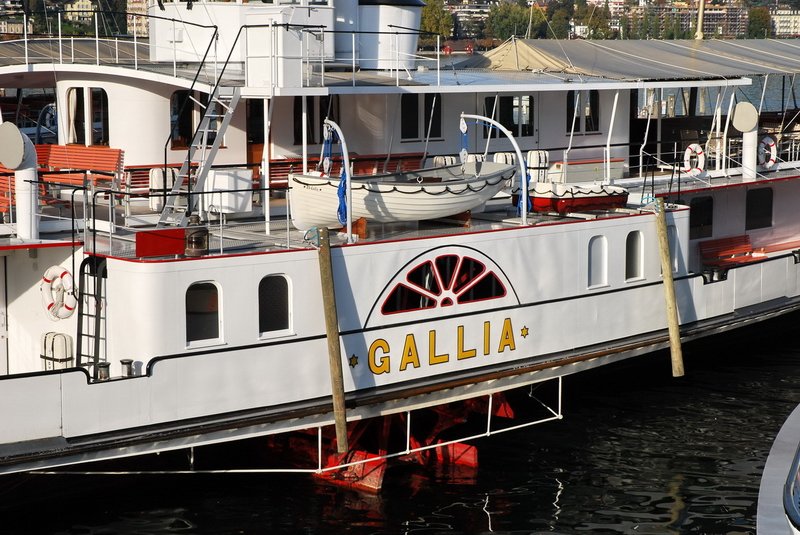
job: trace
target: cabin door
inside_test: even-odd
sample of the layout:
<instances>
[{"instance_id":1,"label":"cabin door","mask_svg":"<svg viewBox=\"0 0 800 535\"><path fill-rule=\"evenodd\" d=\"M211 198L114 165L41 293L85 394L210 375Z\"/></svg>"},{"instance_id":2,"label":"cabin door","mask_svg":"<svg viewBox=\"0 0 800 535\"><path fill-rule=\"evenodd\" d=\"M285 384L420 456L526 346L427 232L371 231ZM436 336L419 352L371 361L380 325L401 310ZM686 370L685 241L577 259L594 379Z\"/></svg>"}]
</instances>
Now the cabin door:
<instances>
[{"instance_id":1,"label":"cabin door","mask_svg":"<svg viewBox=\"0 0 800 535\"><path fill-rule=\"evenodd\" d=\"M255 179L259 176L260 168L265 148L268 144L264 138L265 128L264 105L264 99L246 99L246 124L247 146L247 163L253 166L253 178Z\"/></svg>"}]
</instances>

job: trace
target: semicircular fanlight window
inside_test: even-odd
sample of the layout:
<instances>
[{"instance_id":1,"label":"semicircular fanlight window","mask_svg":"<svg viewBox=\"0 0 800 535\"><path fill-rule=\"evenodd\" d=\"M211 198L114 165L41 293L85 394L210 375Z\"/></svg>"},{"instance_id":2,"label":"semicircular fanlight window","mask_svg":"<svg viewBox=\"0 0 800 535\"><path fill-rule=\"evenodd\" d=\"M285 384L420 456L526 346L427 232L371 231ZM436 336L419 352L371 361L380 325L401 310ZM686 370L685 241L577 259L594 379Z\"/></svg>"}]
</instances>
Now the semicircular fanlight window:
<instances>
[{"instance_id":1,"label":"semicircular fanlight window","mask_svg":"<svg viewBox=\"0 0 800 535\"><path fill-rule=\"evenodd\" d=\"M486 265L472 257L448 254L437 257L433 261L427 260L409 269L404 280L397 283L388 295L381 308L383 314L392 314L444 307L504 297L507 293L505 286L494 272L487 269Z\"/></svg>"}]
</instances>

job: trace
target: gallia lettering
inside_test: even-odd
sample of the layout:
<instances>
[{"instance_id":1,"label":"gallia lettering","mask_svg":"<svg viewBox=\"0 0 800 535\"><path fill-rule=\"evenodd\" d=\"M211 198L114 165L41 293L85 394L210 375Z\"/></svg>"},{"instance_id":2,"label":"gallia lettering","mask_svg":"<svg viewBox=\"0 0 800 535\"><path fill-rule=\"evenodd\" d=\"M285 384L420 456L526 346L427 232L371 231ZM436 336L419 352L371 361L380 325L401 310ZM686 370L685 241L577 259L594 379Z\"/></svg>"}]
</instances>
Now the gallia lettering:
<instances>
[{"instance_id":1,"label":"gallia lettering","mask_svg":"<svg viewBox=\"0 0 800 535\"><path fill-rule=\"evenodd\" d=\"M516 350L516 342L511 318L505 318L501 327L494 336L491 322L487 321L483 323L483 334L481 347L465 347L465 328L462 324L457 326L456 340L456 347L447 348L451 352L444 352L445 348L437 346L437 330L429 330L427 337L420 340L412 333L405 336L401 351L392 355L392 347L386 339L378 338L371 343L368 352L368 362L371 372L377 375L392 372L394 362L398 371L406 371L409 367L418 368L425 364L432 366L447 363L452 360L459 361L477 357L479 353L483 356L491 355L493 348L497 354ZM523 337L527 336L528 328L523 328Z\"/></svg>"}]
</instances>

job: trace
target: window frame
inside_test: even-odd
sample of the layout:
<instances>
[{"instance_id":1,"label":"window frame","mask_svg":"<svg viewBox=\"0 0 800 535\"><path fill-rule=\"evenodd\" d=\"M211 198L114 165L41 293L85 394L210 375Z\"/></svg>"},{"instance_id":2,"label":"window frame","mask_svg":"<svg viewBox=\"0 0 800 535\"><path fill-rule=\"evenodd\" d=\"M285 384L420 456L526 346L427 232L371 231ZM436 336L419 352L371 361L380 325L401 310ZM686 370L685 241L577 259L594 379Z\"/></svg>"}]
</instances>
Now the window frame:
<instances>
[{"instance_id":1,"label":"window frame","mask_svg":"<svg viewBox=\"0 0 800 535\"><path fill-rule=\"evenodd\" d=\"M323 128L324 120L328 115L328 111L330 108L330 118L335 122L339 123L339 105L340 107L339 95L324 96L307 96L306 107L306 121L307 125L308 145L317 145L323 143ZM302 119L302 102L303 96L295 96L293 100L293 109L292 113L293 121L293 145L298 146L303 146Z\"/></svg>"},{"instance_id":2,"label":"window frame","mask_svg":"<svg viewBox=\"0 0 800 535\"><path fill-rule=\"evenodd\" d=\"M590 90L571 90L566 92L566 134L587 135L601 134L601 111L599 90L592 89ZM573 118L575 122L575 127L574 132L572 130ZM577 98L577 108L576 105L576 96Z\"/></svg>"},{"instance_id":3,"label":"window frame","mask_svg":"<svg viewBox=\"0 0 800 535\"><path fill-rule=\"evenodd\" d=\"M293 323L293 313L292 286L290 278L282 273L271 273L263 276L259 281L257 292L258 299L257 302L258 335L259 339L269 339L294 334ZM285 285L285 318L286 326L278 329L268 330L262 330L263 322L262 284L268 279L281 279Z\"/></svg>"},{"instance_id":4,"label":"window frame","mask_svg":"<svg viewBox=\"0 0 800 535\"><path fill-rule=\"evenodd\" d=\"M591 289L604 288L609 286L608 270L608 238L604 235L594 235L589 240L587 246L587 289ZM594 273L599 273L599 277L595 278ZM600 250L595 250L598 246Z\"/></svg>"},{"instance_id":5,"label":"window frame","mask_svg":"<svg viewBox=\"0 0 800 535\"><path fill-rule=\"evenodd\" d=\"M689 203L690 208L689 227L689 236L690 240L709 238L713 236L714 197L704 195L692 198Z\"/></svg>"},{"instance_id":6,"label":"window frame","mask_svg":"<svg viewBox=\"0 0 800 535\"><path fill-rule=\"evenodd\" d=\"M631 282L640 281L645 279L644 272L644 241L642 232L639 230L635 230L628 233L625 244L625 282ZM636 243L631 243L633 238ZM635 271L635 273L630 273L630 271ZM629 269L633 266L634 270Z\"/></svg>"},{"instance_id":7,"label":"window frame","mask_svg":"<svg viewBox=\"0 0 800 535\"><path fill-rule=\"evenodd\" d=\"M774 193L771 187L756 188L748 189L746 193L745 208L745 231L771 228L774 223ZM755 198L763 194L766 195L764 199ZM770 219L768 224L762 220L766 218Z\"/></svg>"},{"instance_id":8,"label":"window frame","mask_svg":"<svg viewBox=\"0 0 800 535\"><path fill-rule=\"evenodd\" d=\"M442 141L442 93L426 93L422 94L412 93L403 93L400 98L400 138L402 143L424 141L428 135L428 126L431 122L431 131L429 141ZM434 107L432 101L436 99Z\"/></svg>"},{"instance_id":9,"label":"window frame","mask_svg":"<svg viewBox=\"0 0 800 535\"><path fill-rule=\"evenodd\" d=\"M185 342L186 348L189 349L219 345L224 343L223 328L222 293L220 285L216 281L210 280L203 280L199 281L195 281L188 285L184 293ZM215 291L216 299L216 320L217 332L215 337L190 339L190 313L188 300L190 292L192 288L207 285L213 287Z\"/></svg>"},{"instance_id":10,"label":"window frame","mask_svg":"<svg viewBox=\"0 0 800 535\"><path fill-rule=\"evenodd\" d=\"M533 94L513 95L488 96L484 98L484 115L491 118L494 107L494 101L497 97L497 108L494 119L513 134L515 138L535 138L537 133L535 104L536 100ZM486 127L482 130L484 139L501 137L500 132L493 128ZM528 114L523 113L523 99L528 99ZM527 128L527 133L522 132Z\"/></svg>"}]
</instances>

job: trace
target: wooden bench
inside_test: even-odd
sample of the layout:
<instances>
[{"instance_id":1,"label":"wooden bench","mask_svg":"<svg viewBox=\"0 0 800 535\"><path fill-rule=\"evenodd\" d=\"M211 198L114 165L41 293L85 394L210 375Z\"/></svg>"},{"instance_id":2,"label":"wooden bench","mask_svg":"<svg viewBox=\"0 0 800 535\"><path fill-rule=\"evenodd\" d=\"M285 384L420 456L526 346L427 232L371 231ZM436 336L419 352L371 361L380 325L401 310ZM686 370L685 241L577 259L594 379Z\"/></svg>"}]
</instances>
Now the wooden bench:
<instances>
[{"instance_id":1,"label":"wooden bench","mask_svg":"<svg viewBox=\"0 0 800 535\"><path fill-rule=\"evenodd\" d=\"M349 157L355 175L382 173L384 168L390 173L411 171L419 168L422 153L405 153L389 155L387 160L387 155L361 155L353 153ZM288 175L292 172L296 173L302 171L302 159L298 158L270 159L269 176L269 188L284 188L288 186ZM334 155L332 159L332 168L329 174L333 176L339 176L342 163L342 155ZM309 169L314 169L319 161L319 157L309 157L308 163Z\"/></svg>"},{"instance_id":2,"label":"wooden bench","mask_svg":"<svg viewBox=\"0 0 800 535\"><path fill-rule=\"evenodd\" d=\"M83 186L86 178L93 186L103 182L110 183L119 183L123 168L123 150L101 146L69 145L65 146L45 144L35 146L37 153L37 163L39 180L55 186ZM6 213L14 202L14 171L0 165L0 213ZM39 189L40 200L45 203L55 200L55 196L48 192L45 184L40 184Z\"/></svg>"},{"instance_id":3,"label":"wooden bench","mask_svg":"<svg viewBox=\"0 0 800 535\"><path fill-rule=\"evenodd\" d=\"M82 186L87 182L95 186L101 183L112 183L119 186L123 170L123 150L102 146L62 145L46 145L47 153L45 161L39 158L41 168L39 174L40 180L55 184L73 186Z\"/></svg>"},{"instance_id":4,"label":"wooden bench","mask_svg":"<svg viewBox=\"0 0 800 535\"><path fill-rule=\"evenodd\" d=\"M800 240L794 240L790 241L760 245L754 247L754 251L762 253L768 253L782 251L789 251L793 250L800 249Z\"/></svg>"},{"instance_id":5,"label":"wooden bench","mask_svg":"<svg viewBox=\"0 0 800 535\"><path fill-rule=\"evenodd\" d=\"M704 241L699 244L699 248L702 264L706 267L725 267L759 260L761 258L753 256L754 250L749 235L736 236Z\"/></svg>"}]
</instances>

